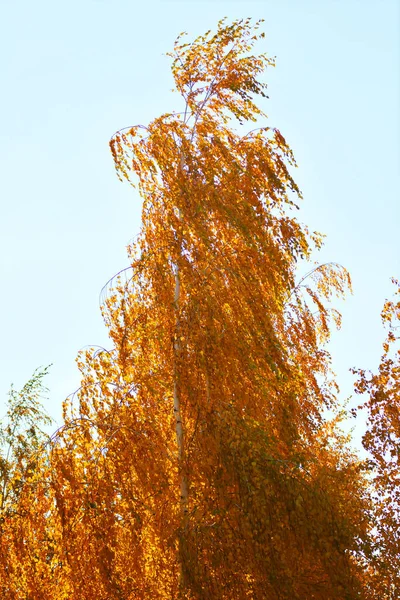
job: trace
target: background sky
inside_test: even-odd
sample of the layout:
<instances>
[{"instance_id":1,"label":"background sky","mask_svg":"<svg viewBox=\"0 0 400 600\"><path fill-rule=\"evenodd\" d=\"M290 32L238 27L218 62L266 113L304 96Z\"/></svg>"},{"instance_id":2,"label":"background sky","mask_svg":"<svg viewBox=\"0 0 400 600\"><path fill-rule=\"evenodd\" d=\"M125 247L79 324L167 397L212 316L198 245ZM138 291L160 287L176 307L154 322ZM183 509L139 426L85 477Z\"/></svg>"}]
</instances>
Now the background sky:
<instances>
[{"instance_id":1,"label":"background sky","mask_svg":"<svg viewBox=\"0 0 400 600\"><path fill-rule=\"evenodd\" d=\"M99 292L110 276L128 264L125 247L139 230L141 202L135 189L117 180L107 144L116 129L135 124L145 124L162 113L181 108L179 96L170 92L173 86L169 59L163 54L171 50L177 34L185 29L191 39L215 27L219 18L263 17L266 36L261 50L277 58L277 67L266 72L270 98L263 106L271 125L279 128L294 151L299 167L295 175L305 197L298 218L312 229L327 233L326 244L315 260L340 262L351 272L355 294L337 305L343 314L342 331L334 334L330 347L343 398L351 394L353 378L347 370L353 366L375 369L379 361L384 334L379 319L384 299L392 294L391 276L400 277L400 118L400 3L396 0L267 0L258 2L91 0L35 0L0 0L0 51L2 91L0 95L0 269L1 273L0 416L5 412L4 404L11 381L20 388L38 366L54 363L46 383L51 390L45 406L58 423L61 419L61 402L79 386L79 375L74 360L79 349L89 344L110 345L99 309Z\"/></svg>"}]
</instances>

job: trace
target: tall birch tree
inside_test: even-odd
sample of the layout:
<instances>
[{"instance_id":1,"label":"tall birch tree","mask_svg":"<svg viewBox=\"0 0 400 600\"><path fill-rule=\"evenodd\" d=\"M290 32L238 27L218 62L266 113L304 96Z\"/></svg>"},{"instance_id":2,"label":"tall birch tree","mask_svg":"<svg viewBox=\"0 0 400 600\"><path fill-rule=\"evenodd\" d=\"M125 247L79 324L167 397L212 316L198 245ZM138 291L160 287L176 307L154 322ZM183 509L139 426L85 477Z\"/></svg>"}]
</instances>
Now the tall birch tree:
<instances>
[{"instance_id":1,"label":"tall birch tree","mask_svg":"<svg viewBox=\"0 0 400 600\"><path fill-rule=\"evenodd\" d=\"M137 186L142 199L142 228L136 241L128 249L130 266L106 285L102 310L114 346L110 349L87 349L77 358L83 381L75 400L65 402L65 425L56 435L50 458L54 521L59 524L65 596L71 599L304 599L338 600L364 597L360 557L369 527L362 469L336 425L340 416L328 420L325 415L337 408L335 383L330 373L330 359L325 347L332 322L339 323L339 315L328 306L332 294L342 296L351 283L347 271L335 263L316 266L298 282L298 268L321 243L321 235L309 232L295 217L300 192L292 176L296 161L280 130L255 122L267 119L254 99L266 96L266 84L259 79L275 62L265 54L252 54L255 43L263 44L264 34L248 19L229 24L220 21L216 33L208 32L191 43L179 36L170 55L175 86L182 100L182 111L161 115L146 126L135 125L115 133L110 144L118 176ZM253 123L243 135L240 126Z\"/></svg>"}]
</instances>

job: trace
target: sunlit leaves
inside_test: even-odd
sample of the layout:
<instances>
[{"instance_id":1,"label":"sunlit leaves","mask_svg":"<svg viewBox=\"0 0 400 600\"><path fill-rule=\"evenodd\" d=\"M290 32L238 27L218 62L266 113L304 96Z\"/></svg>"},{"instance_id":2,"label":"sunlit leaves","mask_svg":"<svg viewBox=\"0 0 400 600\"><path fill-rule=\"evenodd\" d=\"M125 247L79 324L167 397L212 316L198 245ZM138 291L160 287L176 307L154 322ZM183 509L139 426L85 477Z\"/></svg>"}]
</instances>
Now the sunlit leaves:
<instances>
[{"instance_id":1,"label":"sunlit leaves","mask_svg":"<svg viewBox=\"0 0 400 600\"><path fill-rule=\"evenodd\" d=\"M76 359L82 375L81 388L64 403L64 425L55 435L42 469L45 485L35 501L34 538L45 522L58 551L48 559L53 577L43 597L63 597L79 600L198 599L344 600L363 597L360 552L366 552L369 507L361 465L346 446L347 440L337 430L337 420L326 420L326 409L338 407L326 344L332 319L338 326L341 316L327 304L334 295L342 296L350 285L349 275L340 265L329 263L316 267L297 284L297 266L322 244L322 235L311 232L294 217L301 195L291 173L296 161L288 144L278 129L263 126L243 135L233 128L231 116L243 123L264 117L255 99L265 96L266 84L258 78L274 60L251 52L264 35L247 19L228 24L220 20L215 34L209 32L187 45L180 35L171 54L173 78L183 101L182 112L162 115L147 126L133 126L117 132L109 142L118 176L137 186L142 199L142 228L136 241L128 247L130 266L106 285L101 308L113 347L84 349ZM30 533L23 532L24 548L29 546ZM61 593L53 594L56 581Z\"/></svg>"}]
</instances>

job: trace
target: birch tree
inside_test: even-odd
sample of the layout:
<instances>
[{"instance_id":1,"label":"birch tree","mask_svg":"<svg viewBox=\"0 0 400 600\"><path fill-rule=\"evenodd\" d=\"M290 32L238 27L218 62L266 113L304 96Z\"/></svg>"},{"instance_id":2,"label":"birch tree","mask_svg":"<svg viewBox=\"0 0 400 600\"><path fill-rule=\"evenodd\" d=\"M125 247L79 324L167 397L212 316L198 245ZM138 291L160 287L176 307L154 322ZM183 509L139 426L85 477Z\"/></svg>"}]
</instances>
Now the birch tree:
<instances>
[{"instance_id":1,"label":"birch tree","mask_svg":"<svg viewBox=\"0 0 400 600\"><path fill-rule=\"evenodd\" d=\"M266 96L266 84L259 79L275 62L265 54L253 54L255 45L265 43L259 24L246 19L229 24L221 20L215 34L210 31L188 44L179 36L170 55L175 86L182 100L182 111L161 115L146 126L133 125L117 132L109 142L119 178L136 185L142 199L142 227L137 240L128 247L130 266L111 280L104 290L102 309L113 348L88 348L77 357L83 380L79 392L63 406L65 425L54 438L50 460L55 523L59 524L65 595L72 599L311 599L363 598L362 554L370 525L362 466L349 449L337 425L341 415L328 420L325 415L339 410L326 344L332 324L341 318L328 304L333 295L342 296L351 283L347 271L335 263L314 266L299 282L298 269L322 243L321 235L310 231L295 218L301 193L292 176L296 164L291 149L278 129L265 125L266 117L255 101Z\"/></svg>"}]
</instances>

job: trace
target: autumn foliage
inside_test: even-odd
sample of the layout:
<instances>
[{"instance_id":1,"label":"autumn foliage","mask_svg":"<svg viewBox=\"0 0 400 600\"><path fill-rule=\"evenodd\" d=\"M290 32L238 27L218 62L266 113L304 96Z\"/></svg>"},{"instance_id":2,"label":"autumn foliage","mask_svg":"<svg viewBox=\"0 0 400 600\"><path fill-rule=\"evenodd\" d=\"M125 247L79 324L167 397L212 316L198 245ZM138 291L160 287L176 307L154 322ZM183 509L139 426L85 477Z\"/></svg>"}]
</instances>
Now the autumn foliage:
<instances>
[{"instance_id":1,"label":"autumn foliage","mask_svg":"<svg viewBox=\"0 0 400 600\"><path fill-rule=\"evenodd\" d=\"M189 45L180 35L171 54L173 78L183 102L183 112L162 115L145 127L136 125L117 132L109 142L119 178L137 186L142 199L142 228L136 241L128 249L130 266L110 281L104 289L102 312L113 344L111 349L89 348L77 357L82 379L79 392L64 403L64 424L47 445L35 449L35 463L16 495L10 477L3 479L0 579L2 598L97 600L238 599L303 600L394 599L399 589L399 365L389 355L396 336L391 329L378 375L369 380L360 372L358 391L368 392L369 430L363 440L372 462L361 461L351 450L340 428L341 410L326 348L331 325L340 324L340 316L330 305L331 296L342 296L351 285L347 270L334 263L315 266L299 281L299 261L311 261L311 252L322 245L321 235L309 232L295 217L300 192L292 176L295 160L287 143L278 129L262 126L240 134L231 119L243 124L266 119L254 99L266 96L266 85L258 79L274 62L264 54L250 54L264 34L247 19L229 25L221 21L215 34L208 32ZM400 315L399 304L387 303L383 315L390 323Z\"/></svg>"},{"instance_id":2,"label":"autumn foliage","mask_svg":"<svg viewBox=\"0 0 400 600\"><path fill-rule=\"evenodd\" d=\"M383 346L383 353L377 374L369 373L363 370L354 371L359 375L356 387L357 393L367 393L367 398L360 408L366 409L368 415L367 430L363 439L363 444L370 457L370 468L372 480L372 492L373 501L372 518L375 529L372 545L372 558L366 565L368 573L372 580L370 586L372 599L387 598L394 599L400 597L400 349L399 345L400 313L400 283L393 279L396 290L394 300L385 302L381 315L383 324L388 328L388 334Z\"/></svg>"}]
</instances>

